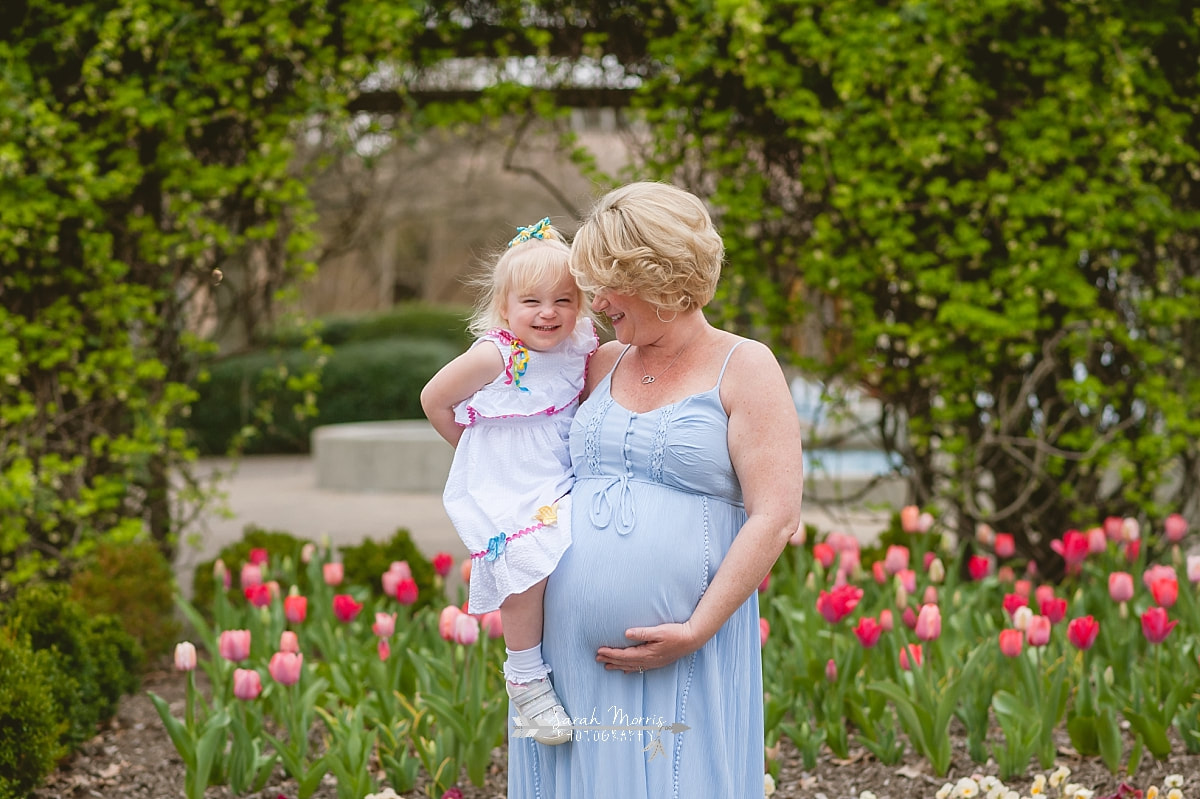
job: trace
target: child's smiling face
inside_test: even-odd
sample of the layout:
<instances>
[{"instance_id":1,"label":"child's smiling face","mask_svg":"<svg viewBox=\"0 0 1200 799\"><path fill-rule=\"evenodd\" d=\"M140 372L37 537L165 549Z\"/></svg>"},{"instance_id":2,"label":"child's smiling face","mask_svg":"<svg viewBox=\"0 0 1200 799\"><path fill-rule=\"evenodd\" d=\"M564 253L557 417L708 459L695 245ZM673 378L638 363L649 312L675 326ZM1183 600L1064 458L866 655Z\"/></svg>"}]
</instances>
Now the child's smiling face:
<instances>
[{"instance_id":1,"label":"child's smiling face","mask_svg":"<svg viewBox=\"0 0 1200 799\"><path fill-rule=\"evenodd\" d=\"M536 351L549 350L562 343L574 330L580 310L579 290L568 272L557 281L509 291L503 309L503 315L511 331L529 348Z\"/></svg>"}]
</instances>

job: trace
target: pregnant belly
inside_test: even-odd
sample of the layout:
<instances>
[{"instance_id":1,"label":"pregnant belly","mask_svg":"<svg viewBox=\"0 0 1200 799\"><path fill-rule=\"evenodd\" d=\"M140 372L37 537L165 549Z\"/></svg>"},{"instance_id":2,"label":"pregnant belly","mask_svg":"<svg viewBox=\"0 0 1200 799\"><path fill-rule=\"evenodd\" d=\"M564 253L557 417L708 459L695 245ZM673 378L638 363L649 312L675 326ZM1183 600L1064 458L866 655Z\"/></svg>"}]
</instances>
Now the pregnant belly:
<instances>
[{"instance_id":1,"label":"pregnant belly","mask_svg":"<svg viewBox=\"0 0 1200 799\"><path fill-rule=\"evenodd\" d=\"M545 642L551 648L559 642L591 651L600 646L626 646L632 643L623 634L630 627L686 621L691 615L715 569L703 498L654 485L631 483L627 500L633 507L633 524L623 535L615 522L596 524L589 512L592 502L581 482L573 493L572 544L549 579L545 600Z\"/></svg>"}]
</instances>

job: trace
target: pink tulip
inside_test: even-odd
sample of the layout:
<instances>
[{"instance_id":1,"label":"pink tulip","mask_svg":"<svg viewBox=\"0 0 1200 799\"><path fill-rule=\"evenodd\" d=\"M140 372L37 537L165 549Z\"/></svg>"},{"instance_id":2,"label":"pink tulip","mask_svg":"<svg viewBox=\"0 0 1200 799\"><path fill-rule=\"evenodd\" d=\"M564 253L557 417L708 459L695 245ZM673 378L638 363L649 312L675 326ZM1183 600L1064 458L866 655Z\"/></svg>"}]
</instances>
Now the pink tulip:
<instances>
[{"instance_id":1,"label":"pink tulip","mask_svg":"<svg viewBox=\"0 0 1200 799\"><path fill-rule=\"evenodd\" d=\"M333 611L336 617L340 622L347 623L353 620L362 609L363 605L355 600L352 595L344 594L339 594L334 596L332 601Z\"/></svg>"},{"instance_id":2,"label":"pink tulip","mask_svg":"<svg viewBox=\"0 0 1200 799\"><path fill-rule=\"evenodd\" d=\"M1051 632L1051 623L1049 618L1039 615L1035 615L1030 619L1026 629L1026 633L1027 643L1033 647L1039 647L1047 645L1049 641Z\"/></svg>"},{"instance_id":3,"label":"pink tulip","mask_svg":"<svg viewBox=\"0 0 1200 799\"><path fill-rule=\"evenodd\" d=\"M936 586L930 585L925 588L922 602L926 605L938 603L938 590Z\"/></svg>"},{"instance_id":4,"label":"pink tulip","mask_svg":"<svg viewBox=\"0 0 1200 799\"><path fill-rule=\"evenodd\" d=\"M261 567L253 563L247 563L243 565L241 572L240 583L243 589L258 586L263 583L263 575Z\"/></svg>"},{"instance_id":5,"label":"pink tulip","mask_svg":"<svg viewBox=\"0 0 1200 799\"><path fill-rule=\"evenodd\" d=\"M285 686L295 685L300 679L303 662L303 655L294 652L280 651L273 655L268 666L268 672L275 681Z\"/></svg>"},{"instance_id":6,"label":"pink tulip","mask_svg":"<svg viewBox=\"0 0 1200 799\"><path fill-rule=\"evenodd\" d=\"M1104 519L1102 527L1107 538L1111 541L1117 542L1122 540L1122 534L1123 518L1116 516L1109 516Z\"/></svg>"},{"instance_id":7,"label":"pink tulip","mask_svg":"<svg viewBox=\"0 0 1200 799\"><path fill-rule=\"evenodd\" d=\"M259 566L266 564L269 558L268 550L264 548L254 548L250 550L248 557L248 562L254 565Z\"/></svg>"},{"instance_id":8,"label":"pink tulip","mask_svg":"<svg viewBox=\"0 0 1200 799\"><path fill-rule=\"evenodd\" d=\"M904 587L905 591L911 594L915 593L917 585L916 572L910 569L903 569L895 575L896 580Z\"/></svg>"},{"instance_id":9,"label":"pink tulip","mask_svg":"<svg viewBox=\"0 0 1200 799\"><path fill-rule=\"evenodd\" d=\"M931 571L936 568L933 563L937 562L939 565L941 562L937 557L936 553L932 551L926 551L922 557L922 563L924 570ZM930 579L936 582L940 582L940 578L935 577L931 573Z\"/></svg>"},{"instance_id":10,"label":"pink tulip","mask_svg":"<svg viewBox=\"0 0 1200 799\"><path fill-rule=\"evenodd\" d=\"M248 701L257 698L262 690L261 677L255 669L235 669L233 676L234 694L238 699Z\"/></svg>"},{"instance_id":11,"label":"pink tulip","mask_svg":"<svg viewBox=\"0 0 1200 799\"><path fill-rule=\"evenodd\" d=\"M984 579L991 571L991 562L987 557L979 555L971 555L968 560L968 572L972 580L978 581Z\"/></svg>"},{"instance_id":12,"label":"pink tulip","mask_svg":"<svg viewBox=\"0 0 1200 799\"><path fill-rule=\"evenodd\" d=\"M437 574L443 578L448 575L453 566L454 560L450 554L445 552L439 552L432 558L432 564Z\"/></svg>"},{"instance_id":13,"label":"pink tulip","mask_svg":"<svg viewBox=\"0 0 1200 799\"><path fill-rule=\"evenodd\" d=\"M1110 596L1114 602L1127 602L1133 597L1134 591L1134 585L1132 575L1126 572L1111 572L1108 576L1108 584Z\"/></svg>"},{"instance_id":14,"label":"pink tulip","mask_svg":"<svg viewBox=\"0 0 1200 799\"><path fill-rule=\"evenodd\" d=\"M1156 604L1163 608L1168 608L1174 605L1178 596L1178 581L1169 577L1162 577L1153 581L1150 586L1150 591L1153 599Z\"/></svg>"},{"instance_id":15,"label":"pink tulip","mask_svg":"<svg viewBox=\"0 0 1200 799\"><path fill-rule=\"evenodd\" d=\"M1023 636L1022 631L1015 629L1005 629L999 632L999 646L1003 655L1010 658L1018 657L1021 653L1023 642Z\"/></svg>"},{"instance_id":16,"label":"pink tulip","mask_svg":"<svg viewBox=\"0 0 1200 799\"><path fill-rule=\"evenodd\" d=\"M888 547L884 561L884 569L887 574L892 575L907 569L909 564L910 552L906 546L892 545Z\"/></svg>"},{"instance_id":17,"label":"pink tulip","mask_svg":"<svg viewBox=\"0 0 1200 799\"><path fill-rule=\"evenodd\" d=\"M916 622L914 630L916 636L919 640L928 641L937 639L941 632L941 616L939 607L934 604L926 604L921 609Z\"/></svg>"},{"instance_id":18,"label":"pink tulip","mask_svg":"<svg viewBox=\"0 0 1200 799\"><path fill-rule=\"evenodd\" d=\"M174 661L176 670L181 671L191 671L195 669L197 664L197 655L195 646L190 642L184 641L177 644L174 650Z\"/></svg>"},{"instance_id":19,"label":"pink tulip","mask_svg":"<svg viewBox=\"0 0 1200 799\"><path fill-rule=\"evenodd\" d=\"M300 559L302 564L306 565L311 562L312 557L316 554L316 546L311 541L303 545L300 552Z\"/></svg>"},{"instance_id":20,"label":"pink tulip","mask_svg":"<svg viewBox=\"0 0 1200 799\"><path fill-rule=\"evenodd\" d=\"M307 611L307 598L299 595L290 595L284 599L284 612L286 620L293 624L299 624L305 622Z\"/></svg>"},{"instance_id":21,"label":"pink tulip","mask_svg":"<svg viewBox=\"0 0 1200 799\"><path fill-rule=\"evenodd\" d=\"M375 622L372 627L373 633L378 637L387 638L393 635L395 631L396 613L391 613L375 612Z\"/></svg>"},{"instance_id":22,"label":"pink tulip","mask_svg":"<svg viewBox=\"0 0 1200 799\"><path fill-rule=\"evenodd\" d=\"M768 639L770 632L770 626L768 620L760 616L759 622L760 642L760 648L764 647Z\"/></svg>"},{"instance_id":23,"label":"pink tulip","mask_svg":"<svg viewBox=\"0 0 1200 799\"><path fill-rule=\"evenodd\" d=\"M1194 583L1200 582L1200 555L1188 555L1186 563L1186 572L1188 581Z\"/></svg>"},{"instance_id":24,"label":"pink tulip","mask_svg":"<svg viewBox=\"0 0 1200 799\"><path fill-rule=\"evenodd\" d=\"M268 586L260 583L260 584L248 586L242 590L248 602L255 607L261 608L270 605L271 601L271 592Z\"/></svg>"},{"instance_id":25,"label":"pink tulip","mask_svg":"<svg viewBox=\"0 0 1200 799\"><path fill-rule=\"evenodd\" d=\"M213 571L214 582L220 583L227 591L231 586L231 576L225 563L220 557L214 560Z\"/></svg>"},{"instance_id":26,"label":"pink tulip","mask_svg":"<svg viewBox=\"0 0 1200 799\"><path fill-rule=\"evenodd\" d=\"M997 533L995 537L994 548L995 555L999 558L1012 558L1015 554L1015 539L1012 533Z\"/></svg>"},{"instance_id":27,"label":"pink tulip","mask_svg":"<svg viewBox=\"0 0 1200 799\"><path fill-rule=\"evenodd\" d=\"M335 587L340 585L344 579L344 564L340 562L323 563L323 577L326 584Z\"/></svg>"},{"instance_id":28,"label":"pink tulip","mask_svg":"<svg viewBox=\"0 0 1200 799\"><path fill-rule=\"evenodd\" d=\"M880 611L879 618L879 624L883 631L889 632L894 629L894 617L891 609L884 609Z\"/></svg>"},{"instance_id":29,"label":"pink tulip","mask_svg":"<svg viewBox=\"0 0 1200 799\"><path fill-rule=\"evenodd\" d=\"M837 682L837 677L838 671L836 662L832 659L828 659L825 668L825 675L828 682L833 683Z\"/></svg>"},{"instance_id":30,"label":"pink tulip","mask_svg":"<svg viewBox=\"0 0 1200 799\"><path fill-rule=\"evenodd\" d=\"M915 533L920 532L919 528L920 522L920 509L914 505L903 506L899 513L901 528L905 533Z\"/></svg>"},{"instance_id":31,"label":"pink tulip","mask_svg":"<svg viewBox=\"0 0 1200 799\"><path fill-rule=\"evenodd\" d=\"M872 617L865 616L860 618L858 624L853 630L855 634L864 648L873 648L878 642L883 631L882 626Z\"/></svg>"},{"instance_id":32,"label":"pink tulip","mask_svg":"<svg viewBox=\"0 0 1200 799\"><path fill-rule=\"evenodd\" d=\"M882 561L875 561L872 565L872 574L873 578L877 584L882 585L887 581L887 575Z\"/></svg>"},{"instance_id":33,"label":"pink tulip","mask_svg":"<svg viewBox=\"0 0 1200 799\"><path fill-rule=\"evenodd\" d=\"M1086 531L1086 535L1088 543L1088 550L1089 554L1100 554L1106 551L1107 547L1107 540L1103 528L1099 527L1093 527Z\"/></svg>"},{"instance_id":34,"label":"pink tulip","mask_svg":"<svg viewBox=\"0 0 1200 799\"><path fill-rule=\"evenodd\" d=\"M1188 523L1184 517L1177 513L1173 513L1166 518L1164 522L1164 531L1168 540L1173 543L1178 543L1185 537L1188 530Z\"/></svg>"},{"instance_id":35,"label":"pink tulip","mask_svg":"<svg viewBox=\"0 0 1200 799\"><path fill-rule=\"evenodd\" d=\"M396 598L402 605L409 606L415 603L418 597L418 586L414 579L410 578L404 578L398 583L396 589Z\"/></svg>"},{"instance_id":36,"label":"pink tulip","mask_svg":"<svg viewBox=\"0 0 1200 799\"><path fill-rule=\"evenodd\" d=\"M395 572L391 571L386 571L381 576L381 584L383 592L386 596L395 597L397 592L397 588L399 583L403 578Z\"/></svg>"},{"instance_id":37,"label":"pink tulip","mask_svg":"<svg viewBox=\"0 0 1200 799\"><path fill-rule=\"evenodd\" d=\"M1006 564L997 568L997 581L1003 584L1012 584L1015 580L1015 572L1012 566Z\"/></svg>"},{"instance_id":38,"label":"pink tulip","mask_svg":"<svg viewBox=\"0 0 1200 799\"><path fill-rule=\"evenodd\" d=\"M390 564L388 571L397 575L400 579L413 578L413 575L410 566L407 561L401 560L403 561L395 561Z\"/></svg>"},{"instance_id":39,"label":"pink tulip","mask_svg":"<svg viewBox=\"0 0 1200 799\"><path fill-rule=\"evenodd\" d=\"M476 618L469 614L461 614L455 619L454 628L454 641L459 644L464 645L472 645L478 640L480 629L479 624Z\"/></svg>"},{"instance_id":40,"label":"pink tulip","mask_svg":"<svg viewBox=\"0 0 1200 799\"><path fill-rule=\"evenodd\" d=\"M1039 606L1046 600L1054 598L1055 594L1053 585L1044 584L1038 586L1034 592L1034 598Z\"/></svg>"},{"instance_id":41,"label":"pink tulip","mask_svg":"<svg viewBox=\"0 0 1200 799\"><path fill-rule=\"evenodd\" d=\"M251 645L251 634L249 630L227 630L220 634L218 647L220 656L232 662L239 662L249 657Z\"/></svg>"},{"instance_id":42,"label":"pink tulip","mask_svg":"<svg viewBox=\"0 0 1200 799\"><path fill-rule=\"evenodd\" d=\"M1066 598L1049 597L1040 601L1040 609L1041 615L1047 618L1051 624L1055 624L1062 620L1066 614L1068 604Z\"/></svg>"},{"instance_id":43,"label":"pink tulip","mask_svg":"<svg viewBox=\"0 0 1200 799\"><path fill-rule=\"evenodd\" d=\"M452 641L454 637L455 620L462 612L457 606L449 605L443 609L440 615L439 622L439 633L444 640Z\"/></svg>"},{"instance_id":44,"label":"pink tulip","mask_svg":"<svg viewBox=\"0 0 1200 799\"><path fill-rule=\"evenodd\" d=\"M923 663L922 645L918 644L909 644L900 650L899 657L899 664L902 670L910 671L913 666L919 666Z\"/></svg>"},{"instance_id":45,"label":"pink tulip","mask_svg":"<svg viewBox=\"0 0 1200 799\"><path fill-rule=\"evenodd\" d=\"M1072 619L1068 624L1067 633L1069 642L1080 650L1090 649L1099 634L1099 624L1092 615Z\"/></svg>"},{"instance_id":46,"label":"pink tulip","mask_svg":"<svg viewBox=\"0 0 1200 799\"><path fill-rule=\"evenodd\" d=\"M920 533L926 533L931 529L935 521L933 515L928 512L922 512L919 516L917 522L917 531Z\"/></svg>"},{"instance_id":47,"label":"pink tulip","mask_svg":"<svg viewBox=\"0 0 1200 799\"><path fill-rule=\"evenodd\" d=\"M377 650L378 656L381 661L387 661L390 656L390 645L387 638L380 638L377 645Z\"/></svg>"},{"instance_id":48,"label":"pink tulip","mask_svg":"<svg viewBox=\"0 0 1200 799\"><path fill-rule=\"evenodd\" d=\"M836 557L836 553L831 546L823 542L814 544L813 549L813 557L827 570L833 566Z\"/></svg>"},{"instance_id":49,"label":"pink tulip","mask_svg":"<svg viewBox=\"0 0 1200 799\"><path fill-rule=\"evenodd\" d=\"M1026 598L1030 597L1033 591L1033 587L1031 581L1026 579L1015 580L1014 587L1014 593Z\"/></svg>"},{"instance_id":50,"label":"pink tulip","mask_svg":"<svg viewBox=\"0 0 1200 799\"><path fill-rule=\"evenodd\" d=\"M300 652L298 637L294 631L288 631L286 630L281 633L280 639L279 650L283 652L298 653Z\"/></svg>"},{"instance_id":51,"label":"pink tulip","mask_svg":"<svg viewBox=\"0 0 1200 799\"><path fill-rule=\"evenodd\" d=\"M500 611L496 610L484 614L480 619L480 626L490 639L496 639L503 636L503 630L502 615Z\"/></svg>"},{"instance_id":52,"label":"pink tulip","mask_svg":"<svg viewBox=\"0 0 1200 799\"><path fill-rule=\"evenodd\" d=\"M1151 607L1142 614L1141 621L1143 633L1148 642L1155 644L1159 644L1163 642L1174 627L1178 624L1178 620L1170 620L1167 611L1164 607Z\"/></svg>"},{"instance_id":53,"label":"pink tulip","mask_svg":"<svg viewBox=\"0 0 1200 799\"><path fill-rule=\"evenodd\" d=\"M1134 563L1138 560L1140 552L1140 540L1137 539L1126 542L1125 547L1125 555L1127 562Z\"/></svg>"},{"instance_id":54,"label":"pink tulip","mask_svg":"<svg viewBox=\"0 0 1200 799\"><path fill-rule=\"evenodd\" d=\"M858 548L842 550L839 555L838 570L844 575L854 573L861 565L860 553Z\"/></svg>"},{"instance_id":55,"label":"pink tulip","mask_svg":"<svg viewBox=\"0 0 1200 799\"><path fill-rule=\"evenodd\" d=\"M915 629L918 617L916 611L910 606L906 606L903 611L901 618L904 625L910 629Z\"/></svg>"}]
</instances>

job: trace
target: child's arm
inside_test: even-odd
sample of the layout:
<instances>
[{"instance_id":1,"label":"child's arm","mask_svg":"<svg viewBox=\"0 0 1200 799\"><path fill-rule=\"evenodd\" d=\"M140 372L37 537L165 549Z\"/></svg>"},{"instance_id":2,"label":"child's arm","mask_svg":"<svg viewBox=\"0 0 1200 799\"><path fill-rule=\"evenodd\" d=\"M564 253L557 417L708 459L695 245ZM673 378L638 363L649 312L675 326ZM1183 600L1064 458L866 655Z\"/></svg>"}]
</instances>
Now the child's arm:
<instances>
[{"instance_id":1,"label":"child's arm","mask_svg":"<svg viewBox=\"0 0 1200 799\"><path fill-rule=\"evenodd\" d=\"M497 348L488 344L473 347L447 364L433 376L421 392L420 400L423 410L437 432L455 448L462 435L463 428L456 423L454 416L454 407L496 378L504 370L504 360Z\"/></svg>"}]
</instances>

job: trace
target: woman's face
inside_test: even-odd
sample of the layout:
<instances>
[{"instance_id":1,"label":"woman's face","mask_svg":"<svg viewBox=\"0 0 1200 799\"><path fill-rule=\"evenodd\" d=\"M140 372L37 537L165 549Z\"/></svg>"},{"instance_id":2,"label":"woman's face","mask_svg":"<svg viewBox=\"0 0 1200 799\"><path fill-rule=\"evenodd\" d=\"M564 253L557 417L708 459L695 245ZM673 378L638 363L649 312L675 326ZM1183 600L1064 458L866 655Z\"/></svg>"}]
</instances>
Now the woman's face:
<instances>
[{"instance_id":1,"label":"woman's face","mask_svg":"<svg viewBox=\"0 0 1200 799\"><path fill-rule=\"evenodd\" d=\"M616 337L621 343L628 344L633 343L639 329L645 332L647 328L653 329L661 324L655 315L655 307L647 301L632 295L622 294L602 287L595 292L591 305L593 311L606 316Z\"/></svg>"}]
</instances>

